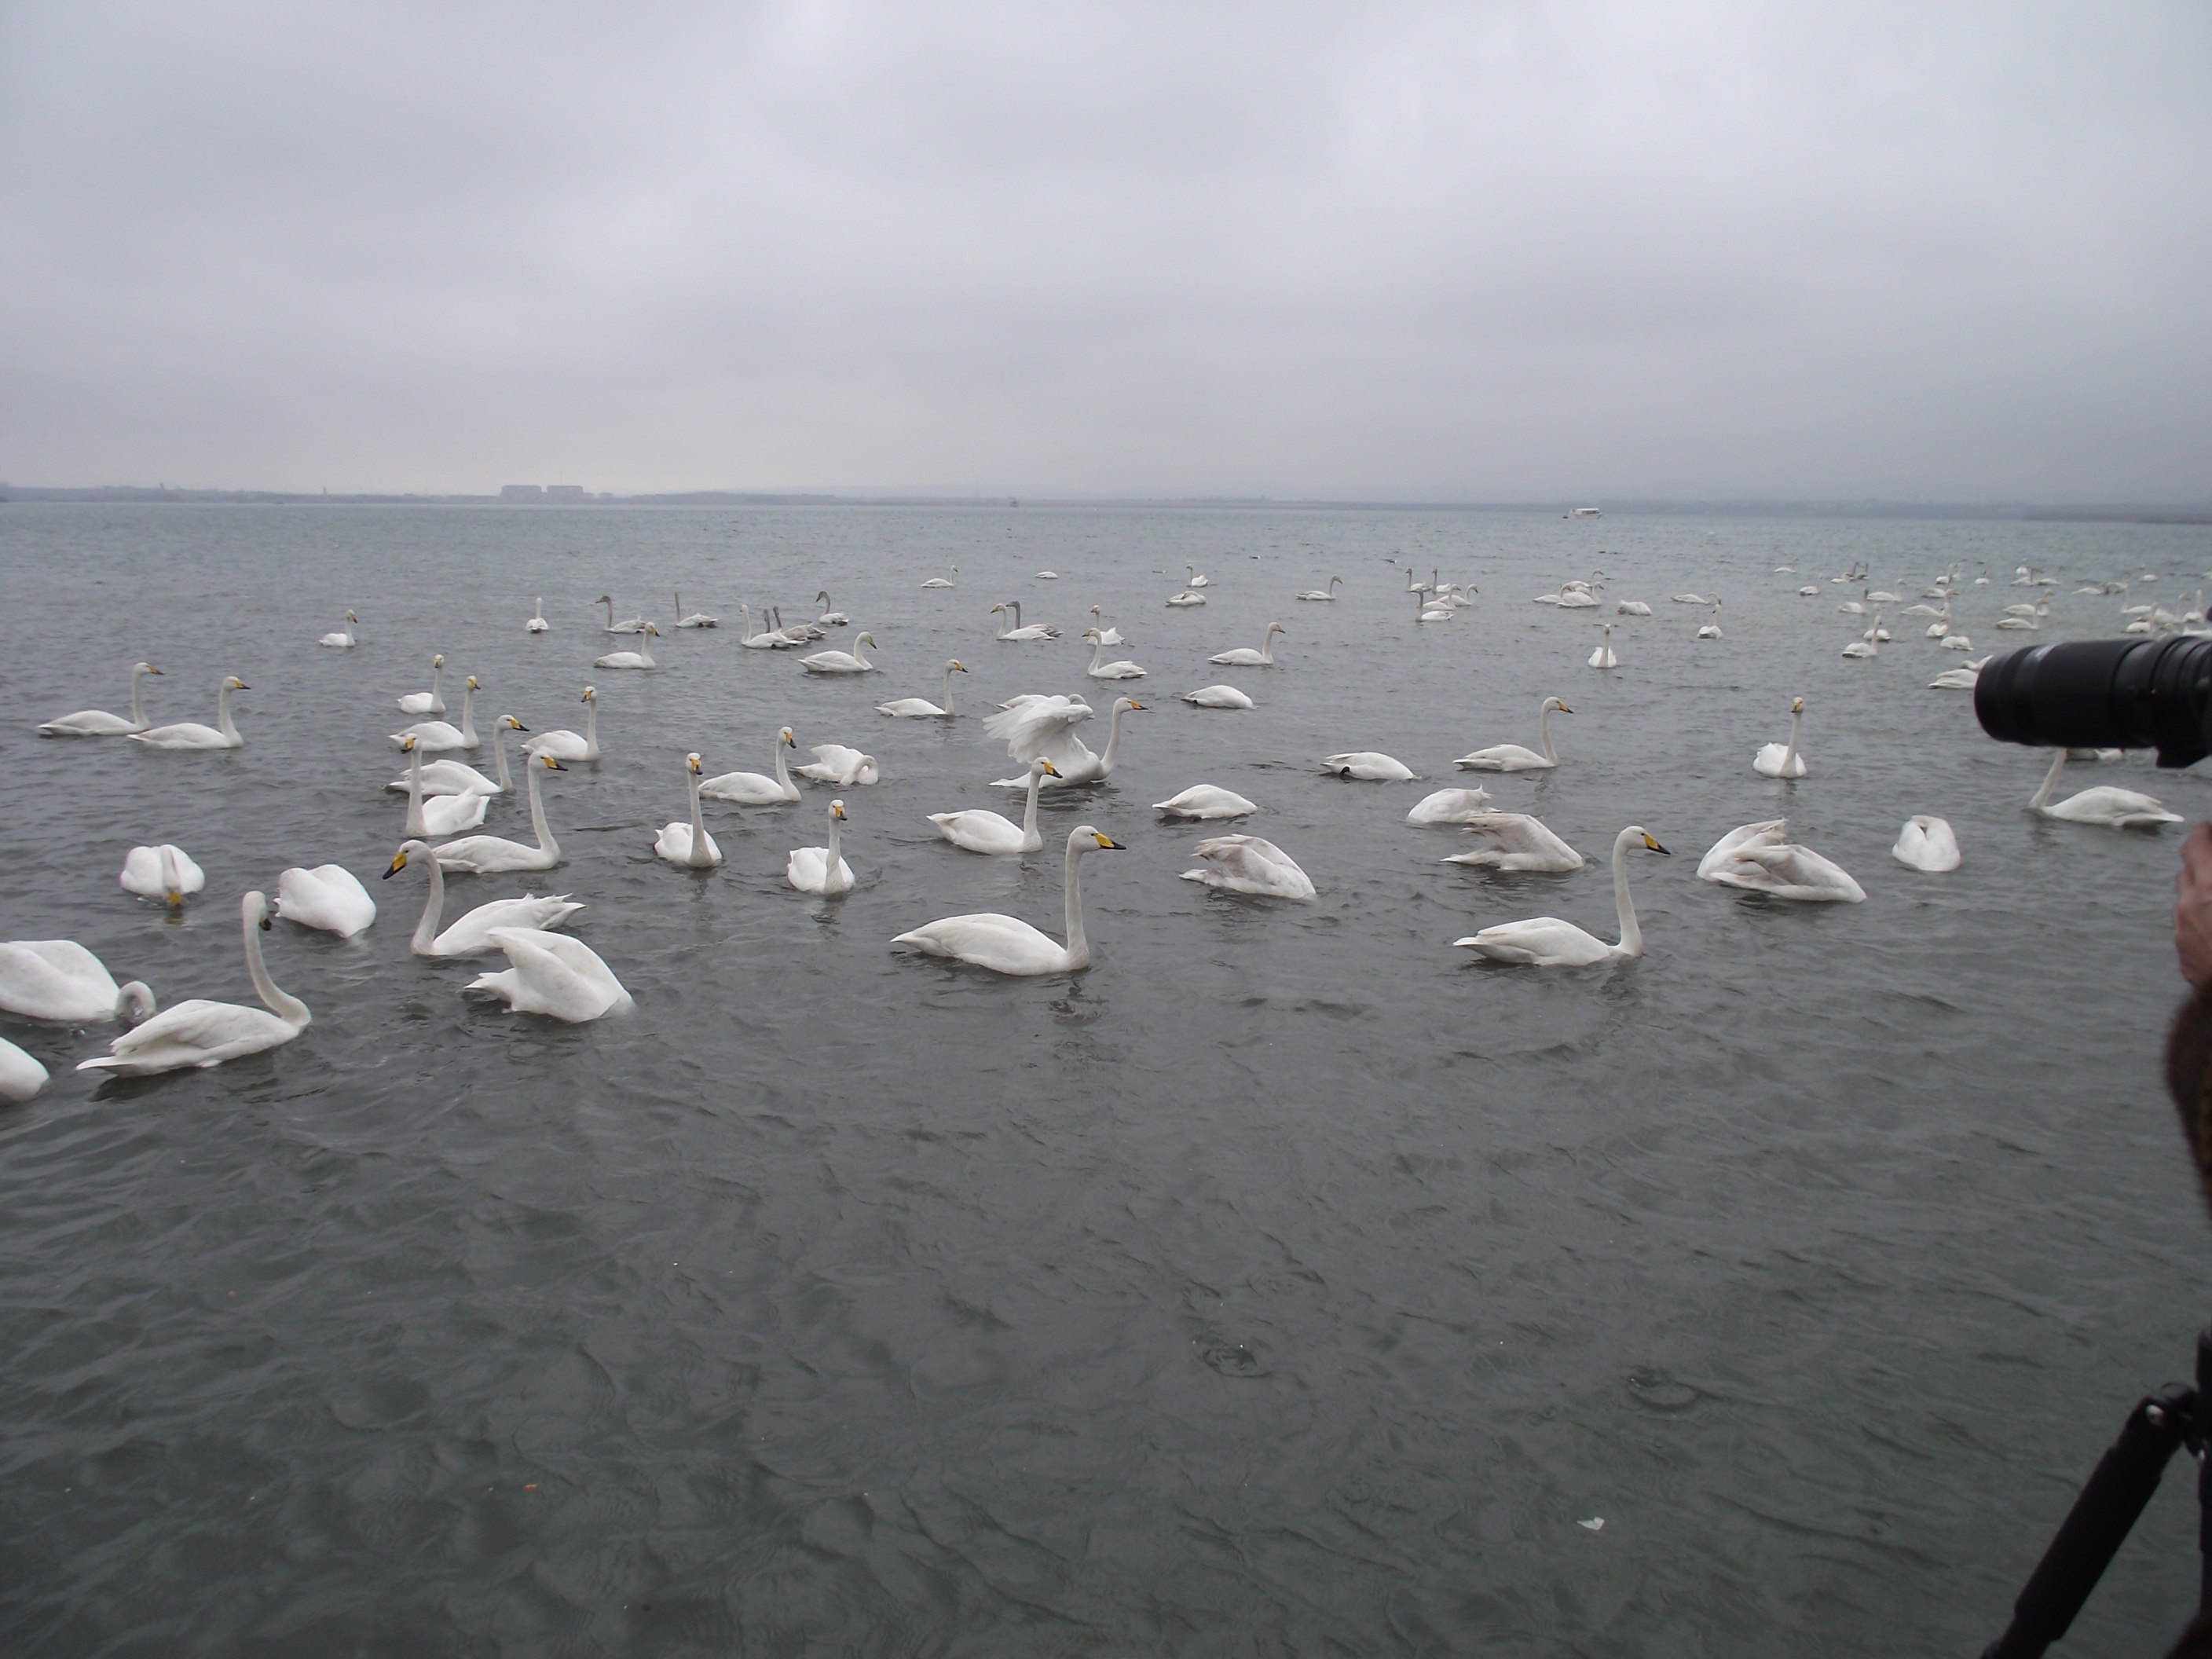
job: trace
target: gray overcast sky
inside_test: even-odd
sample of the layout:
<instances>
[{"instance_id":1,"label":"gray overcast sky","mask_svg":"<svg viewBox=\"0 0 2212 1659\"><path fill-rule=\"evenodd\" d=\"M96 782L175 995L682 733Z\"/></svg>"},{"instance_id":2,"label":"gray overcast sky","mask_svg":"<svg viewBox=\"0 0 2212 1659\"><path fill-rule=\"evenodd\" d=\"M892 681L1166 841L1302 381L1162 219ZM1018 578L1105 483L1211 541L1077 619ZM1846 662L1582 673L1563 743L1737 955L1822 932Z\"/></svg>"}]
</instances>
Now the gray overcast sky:
<instances>
[{"instance_id":1,"label":"gray overcast sky","mask_svg":"<svg viewBox=\"0 0 2212 1659\"><path fill-rule=\"evenodd\" d=\"M1457 3L553 4L15 2L0 8L0 477L16 482L459 491L554 479L602 489L866 487L1504 499L1624 495L2205 501L2212 486L2212 9L2202 4Z\"/></svg>"}]
</instances>

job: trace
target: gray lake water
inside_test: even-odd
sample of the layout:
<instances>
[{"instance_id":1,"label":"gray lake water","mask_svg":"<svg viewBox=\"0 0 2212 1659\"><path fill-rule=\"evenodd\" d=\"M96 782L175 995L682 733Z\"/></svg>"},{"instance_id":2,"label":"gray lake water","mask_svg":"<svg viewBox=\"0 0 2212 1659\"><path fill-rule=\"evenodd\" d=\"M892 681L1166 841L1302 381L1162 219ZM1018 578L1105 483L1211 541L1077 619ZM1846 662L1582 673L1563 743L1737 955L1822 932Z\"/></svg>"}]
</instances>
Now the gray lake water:
<instances>
[{"instance_id":1,"label":"gray lake water","mask_svg":"<svg viewBox=\"0 0 2212 1659\"><path fill-rule=\"evenodd\" d=\"M1834 574L1866 559L1877 586L1988 569L1959 612L1978 648L2116 632L2121 599L2072 598L2078 580L2159 574L2136 599L2192 593L2212 556L2203 527L1297 511L0 507L7 938L72 937L161 995L247 1000L236 899L291 864L344 863L383 908L354 942L277 924L270 969L315 1015L296 1042L215 1070L101 1085L69 1068L112 1035L0 1019L56 1076L42 1097L0 1113L1 1636L18 1654L1870 1654L1978 1652L2131 1401L2189 1368L2212 1251L2156 1070L2177 980L2166 922L2178 839L2045 823L2023 813L2044 757L1986 741L1913 618L1874 662L1846 662ZM419 875L376 882L399 839L394 696L425 686L433 651L533 728L580 725L580 688L598 684L605 760L546 781L575 927L636 997L629 1016L571 1028L461 995L480 963L411 958ZM1046 854L985 860L937 841L925 812L1006 803L981 713L1016 691L1085 690L1079 629L1101 604L1148 668L1110 784L1045 802ZM890 937L939 915L1000 908L1060 931L1060 841L1085 821L1128 843L1083 866L1096 964L1085 975L1014 981L890 950ZM683 757L763 771L782 724L877 755L883 781L774 810L708 809L727 864L702 877L653 857L653 828L684 814ZM2194 1604L2194 1516L2177 1474L2077 1628L2078 1651L2156 1651ZM1620 968L1552 973L1480 963L1449 942L1486 924L1549 912L1611 934L1606 849L1634 821L1674 851L1631 861L1649 954ZM1211 826L1164 824L1148 805L1200 781L1235 788L1321 889L1310 906L1227 897L1176 878ZM1442 864L1458 835L1402 821L1428 788L1481 781L1594 857L1570 877L1503 876ZM1867 888L1862 906L1781 905L1696 881L1697 856L1730 826L1779 814ZM144 656L153 720L210 720L216 682L236 672L244 750L209 756L35 738L39 719L123 702ZM879 640L879 674L825 683L734 641L740 599L808 615L817 587ZM661 638L655 674L599 671L599 592L668 623L672 586L726 626ZM118 888L125 851L170 839L209 875L179 922ZM1470 747L1533 738L1536 704L1564 695L1558 772L1481 780L1450 767ZM843 794L856 891L823 902L781 878ZM2041 635L1990 633L2018 563L2067 574ZM1924 811L1957 827L1964 867L1929 877L1890 859L1899 824ZM1449 625L1414 623L1403 566L1480 583L1480 602ZM2069 775L2149 789L2193 818L2212 788L2136 757ZM1749 768L1800 694L1811 776L1784 786ZM1355 784L1322 775L1325 752L1390 751L1433 782ZM890 721L872 704L936 689L955 654L957 721ZM988 605L1010 596L1067 638L995 644ZM1583 665L1615 599L1655 605L1619 629L1614 672ZM1252 713L1196 711L1175 694L1225 678L1259 699ZM1602 568L1602 613L1528 602ZM1207 665L1285 621L1271 671ZM1725 639L1699 643L1684 589L1721 593ZM450 903L547 888L514 876L455 881ZM1212 577L1205 608L1165 609L1188 562ZM520 805L500 800L485 830L527 837ZM314 644L352 606L359 649ZM1292 602L1340 574L1336 604Z\"/></svg>"}]
</instances>

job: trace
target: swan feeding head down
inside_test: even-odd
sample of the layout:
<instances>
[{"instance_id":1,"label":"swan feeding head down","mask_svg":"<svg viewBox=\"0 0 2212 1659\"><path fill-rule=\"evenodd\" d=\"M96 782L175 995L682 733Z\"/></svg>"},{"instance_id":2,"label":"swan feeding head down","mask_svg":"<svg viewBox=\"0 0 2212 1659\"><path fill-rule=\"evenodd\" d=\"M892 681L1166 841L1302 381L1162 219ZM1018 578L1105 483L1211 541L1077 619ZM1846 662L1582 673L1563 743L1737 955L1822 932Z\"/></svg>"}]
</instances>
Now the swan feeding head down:
<instances>
[{"instance_id":1,"label":"swan feeding head down","mask_svg":"<svg viewBox=\"0 0 2212 1659\"><path fill-rule=\"evenodd\" d=\"M892 944L910 945L929 955L962 961L1004 975L1030 976L1087 969L1092 955L1082 922L1079 860L1093 850L1122 850L1123 845L1087 823L1073 830L1068 836L1064 864L1064 922L1068 942L1063 946L1024 921L992 912L945 917L893 938Z\"/></svg>"},{"instance_id":2,"label":"swan feeding head down","mask_svg":"<svg viewBox=\"0 0 2212 1659\"><path fill-rule=\"evenodd\" d=\"M1617 916L1622 937L1611 945L1577 926L1557 918L1541 917L1497 926L1455 941L1455 947L1469 948L1492 960L1522 965L1576 967L1634 958L1643 955L1644 942L1629 888L1626 864L1629 850L1638 846L1663 855L1668 852L1640 825L1625 828L1615 840L1612 862Z\"/></svg>"}]
</instances>

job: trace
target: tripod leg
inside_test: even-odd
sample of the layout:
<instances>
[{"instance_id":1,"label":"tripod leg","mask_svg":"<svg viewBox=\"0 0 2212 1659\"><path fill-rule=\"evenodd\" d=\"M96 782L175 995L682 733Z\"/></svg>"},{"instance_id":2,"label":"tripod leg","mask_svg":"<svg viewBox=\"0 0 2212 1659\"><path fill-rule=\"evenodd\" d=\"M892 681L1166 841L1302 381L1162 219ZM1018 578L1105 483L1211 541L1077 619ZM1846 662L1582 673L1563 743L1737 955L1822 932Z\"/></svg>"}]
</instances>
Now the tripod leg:
<instances>
[{"instance_id":1,"label":"tripod leg","mask_svg":"<svg viewBox=\"0 0 2212 1659\"><path fill-rule=\"evenodd\" d=\"M2098 1465L2015 1603L2013 1620L2004 1634L1984 1651L1983 1659L2036 1659L2064 1635L2154 1491L2167 1462L2191 1427L2198 1395L2187 1385L2172 1384L2139 1402ZM2200 1368L2212 1362L2200 1346Z\"/></svg>"}]
</instances>

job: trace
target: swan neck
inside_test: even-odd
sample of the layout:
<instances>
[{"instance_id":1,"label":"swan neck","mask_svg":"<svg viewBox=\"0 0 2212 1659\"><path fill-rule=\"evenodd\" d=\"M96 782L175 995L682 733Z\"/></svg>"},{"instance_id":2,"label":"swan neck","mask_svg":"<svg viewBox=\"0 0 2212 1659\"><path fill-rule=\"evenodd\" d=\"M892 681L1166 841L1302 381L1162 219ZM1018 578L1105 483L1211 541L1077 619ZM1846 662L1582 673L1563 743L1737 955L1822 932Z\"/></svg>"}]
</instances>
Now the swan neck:
<instances>
[{"instance_id":1,"label":"swan neck","mask_svg":"<svg viewBox=\"0 0 2212 1659\"><path fill-rule=\"evenodd\" d=\"M799 799L799 792L791 781L786 766L785 746L779 736L775 748L774 768L777 782L785 799L793 800Z\"/></svg>"},{"instance_id":2,"label":"swan neck","mask_svg":"<svg viewBox=\"0 0 2212 1659\"><path fill-rule=\"evenodd\" d=\"M1072 834L1065 854L1064 874L1064 922L1066 942L1066 964L1070 969L1088 966L1090 952L1083 921L1079 883L1080 841Z\"/></svg>"},{"instance_id":3,"label":"swan neck","mask_svg":"<svg viewBox=\"0 0 2212 1659\"><path fill-rule=\"evenodd\" d=\"M301 1028L310 1023L311 1014L305 1004L278 988L267 971L262 952L258 921L249 915L243 922L244 942L248 970L257 994L270 1011L288 1024Z\"/></svg>"},{"instance_id":4,"label":"swan neck","mask_svg":"<svg viewBox=\"0 0 2212 1659\"><path fill-rule=\"evenodd\" d=\"M1039 796L1042 775L1041 772L1032 769L1028 780L1026 805L1022 825L1023 837L1022 851L1026 852L1041 849L1042 843L1036 823Z\"/></svg>"},{"instance_id":5,"label":"swan neck","mask_svg":"<svg viewBox=\"0 0 2212 1659\"><path fill-rule=\"evenodd\" d=\"M533 765L529 769L529 806L533 833L541 851L557 857L557 846L550 831L543 806L540 779L544 768Z\"/></svg>"},{"instance_id":6,"label":"swan neck","mask_svg":"<svg viewBox=\"0 0 2212 1659\"><path fill-rule=\"evenodd\" d=\"M950 691L950 676L952 669L948 665L943 674L941 694L943 712L949 716L953 713L952 701Z\"/></svg>"},{"instance_id":7,"label":"swan neck","mask_svg":"<svg viewBox=\"0 0 2212 1659\"><path fill-rule=\"evenodd\" d=\"M1557 765L1558 758L1549 731L1548 721L1552 708L1548 698L1540 710L1539 732L1540 750L1546 761L1553 767Z\"/></svg>"},{"instance_id":8,"label":"swan neck","mask_svg":"<svg viewBox=\"0 0 2212 1659\"><path fill-rule=\"evenodd\" d=\"M1094 673L1100 668L1104 647L1102 635L1094 638L1094 652L1089 665L1089 672Z\"/></svg>"},{"instance_id":9,"label":"swan neck","mask_svg":"<svg viewBox=\"0 0 2212 1659\"><path fill-rule=\"evenodd\" d=\"M696 866L706 866L711 862L703 822L701 795L702 780L699 773L687 770L687 777L691 840L688 862Z\"/></svg>"},{"instance_id":10,"label":"swan neck","mask_svg":"<svg viewBox=\"0 0 2212 1659\"><path fill-rule=\"evenodd\" d=\"M504 749L505 725L495 725L494 743L496 779L502 793L511 794L513 787L507 762Z\"/></svg>"},{"instance_id":11,"label":"swan neck","mask_svg":"<svg viewBox=\"0 0 2212 1659\"><path fill-rule=\"evenodd\" d=\"M2067 751L2062 745L2057 750L2053 762L2040 787L2029 804L2031 810L2040 811L2048 804L2067 759Z\"/></svg>"},{"instance_id":12,"label":"swan neck","mask_svg":"<svg viewBox=\"0 0 2212 1659\"><path fill-rule=\"evenodd\" d=\"M147 730L147 725L143 710L142 692L143 674L135 668L131 674L131 718L133 728L139 731Z\"/></svg>"},{"instance_id":13,"label":"swan neck","mask_svg":"<svg viewBox=\"0 0 2212 1659\"><path fill-rule=\"evenodd\" d=\"M444 897L444 882L441 865L434 855L426 854L423 862L427 865L428 884L426 902L410 944L410 951L419 956L432 955L441 917Z\"/></svg>"},{"instance_id":14,"label":"swan neck","mask_svg":"<svg viewBox=\"0 0 2212 1659\"><path fill-rule=\"evenodd\" d=\"M409 750L410 759L407 811L404 834L410 837L422 837L428 835L422 806L421 747L418 742Z\"/></svg>"},{"instance_id":15,"label":"swan neck","mask_svg":"<svg viewBox=\"0 0 2212 1659\"><path fill-rule=\"evenodd\" d=\"M1620 954L1627 957L1641 957L1644 946L1640 927L1630 890L1627 867L1628 854L1633 837L1626 830L1616 839L1613 859L1613 874L1618 919L1620 931Z\"/></svg>"},{"instance_id":16,"label":"swan neck","mask_svg":"<svg viewBox=\"0 0 2212 1659\"><path fill-rule=\"evenodd\" d=\"M1781 766L1782 775L1788 776L1796 757L1802 717L1802 710L1793 710L1792 720L1787 748Z\"/></svg>"},{"instance_id":17,"label":"swan neck","mask_svg":"<svg viewBox=\"0 0 2212 1659\"><path fill-rule=\"evenodd\" d=\"M597 704L595 698L586 703L586 760L597 761L601 757L596 734Z\"/></svg>"},{"instance_id":18,"label":"swan neck","mask_svg":"<svg viewBox=\"0 0 2212 1659\"><path fill-rule=\"evenodd\" d=\"M474 688L472 684L465 687L459 727L465 744L472 750L480 747L480 741L473 726L473 700Z\"/></svg>"},{"instance_id":19,"label":"swan neck","mask_svg":"<svg viewBox=\"0 0 2212 1659\"><path fill-rule=\"evenodd\" d=\"M1110 721L1109 740L1101 759L1100 774L1102 777L1112 769L1115 763L1121 735L1122 718L1127 710L1117 702Z\"/></svg>"},{"instance_id":20,"label":"swan neck","mask_svg":"<svg viewBox=\"0 0 2212 1659\"><path fill-rule=\"evenodd\" d=\"M218 691L217 727L230 746L240 746L242 740L233 722L229 709L230 687L226 681Z\"/></svg>"},{"instance_id":21,"label":"swan neck","mask_svg":"<svg viewBox=\"0 0 2212 1659\"><path fill-rule=\"evenodd\" d=\"M828 814L828 834L825 864L825 880L833 877L841 859L841 821L834 807Z\"/></svg>"}]
</instances>

